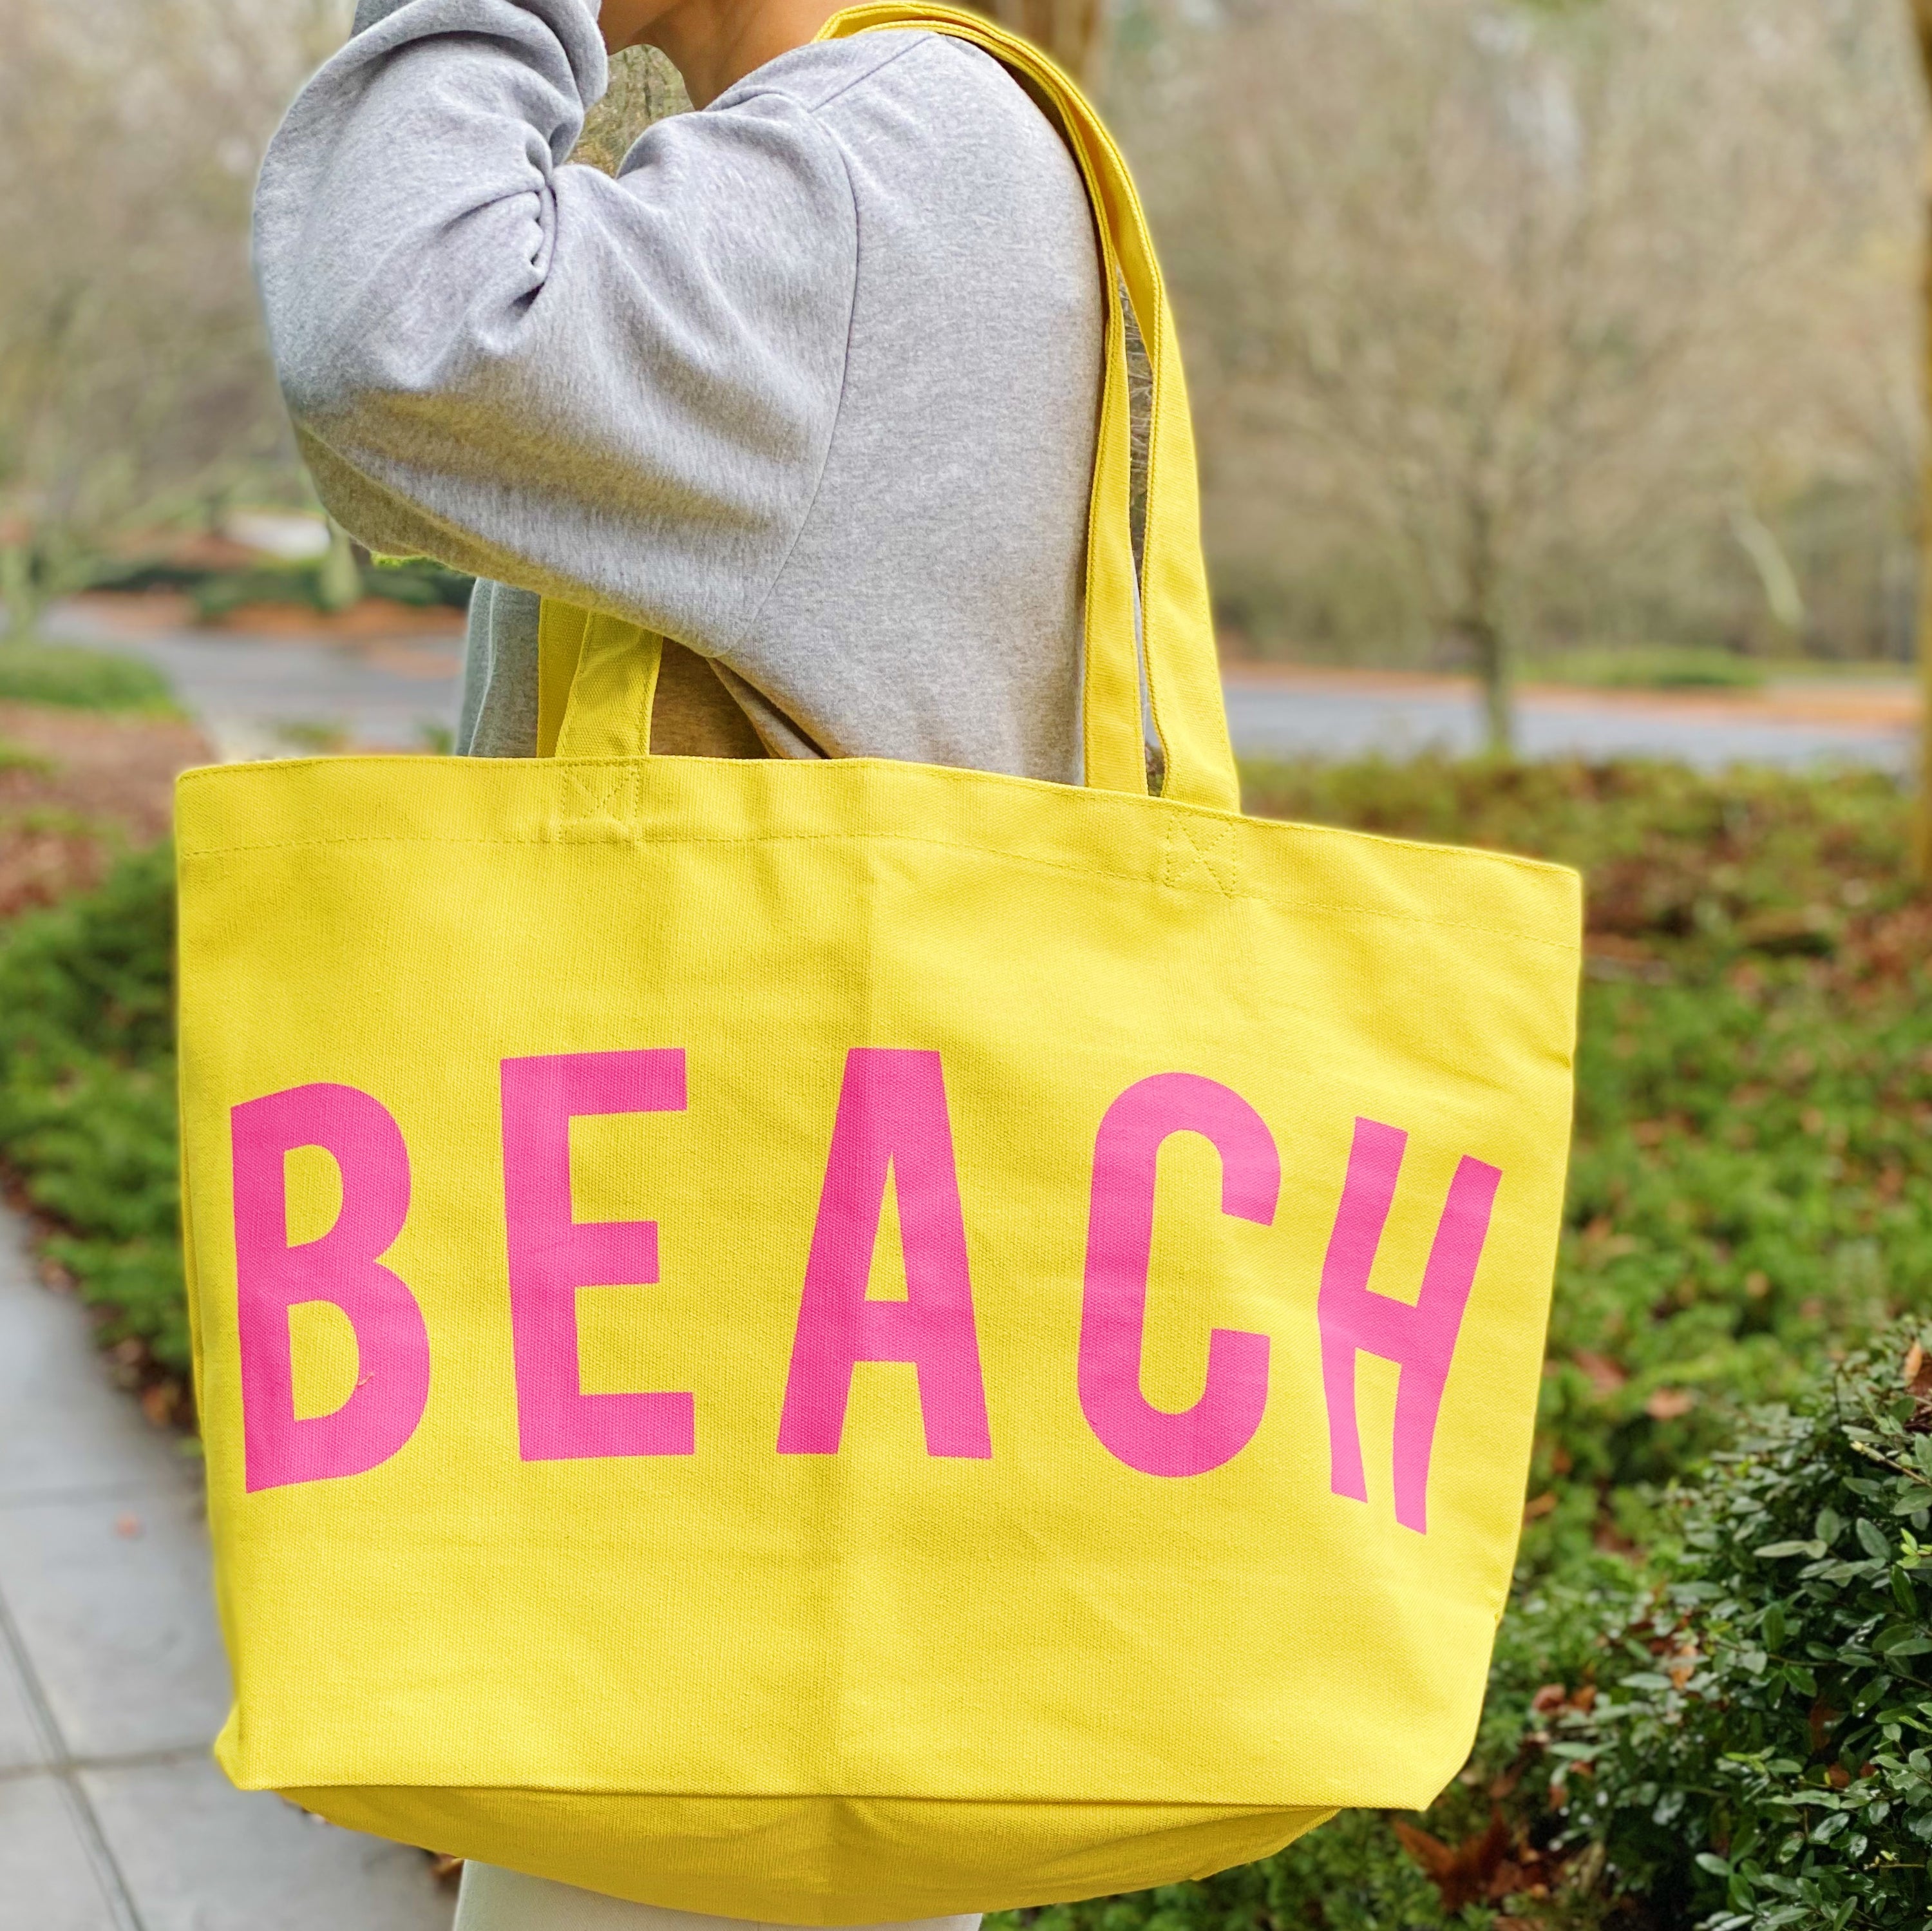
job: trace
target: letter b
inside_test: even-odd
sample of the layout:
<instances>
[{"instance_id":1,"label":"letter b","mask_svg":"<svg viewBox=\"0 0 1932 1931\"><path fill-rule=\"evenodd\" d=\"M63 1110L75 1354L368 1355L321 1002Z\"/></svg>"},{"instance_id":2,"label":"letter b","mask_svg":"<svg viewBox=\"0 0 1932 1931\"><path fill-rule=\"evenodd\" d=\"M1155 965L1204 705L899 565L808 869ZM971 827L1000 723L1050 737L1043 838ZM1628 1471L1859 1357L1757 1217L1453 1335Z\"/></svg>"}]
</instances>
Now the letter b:
<instances>
[{"instance_id":1,"label":"letter b","mask_svg":"<svg viewBox=\"0 0 1932 1931\"><path fill-rule=\"evenodd\" d=\"M246 1490L249 1492L364 1473L391 1458L410 1440L425 1410L430 1380L429 1340L421 1310L410 1288L380 1261L400 1233L410 1207L410 1173L406 1148L394 1119L370 1095L350 1087L318 1083L236 1106L230 1116ZM290 1310L316 1300L334 1304L351 1323L358 1352L357 1383L349 1399L331 1415L298 1419L294 1410ZM343 1205L334 1225L320 1239L292 1246L287 1242L286 1154L310 1146L328 1152L339 1169Z\"/></svg>"}]
</instances>

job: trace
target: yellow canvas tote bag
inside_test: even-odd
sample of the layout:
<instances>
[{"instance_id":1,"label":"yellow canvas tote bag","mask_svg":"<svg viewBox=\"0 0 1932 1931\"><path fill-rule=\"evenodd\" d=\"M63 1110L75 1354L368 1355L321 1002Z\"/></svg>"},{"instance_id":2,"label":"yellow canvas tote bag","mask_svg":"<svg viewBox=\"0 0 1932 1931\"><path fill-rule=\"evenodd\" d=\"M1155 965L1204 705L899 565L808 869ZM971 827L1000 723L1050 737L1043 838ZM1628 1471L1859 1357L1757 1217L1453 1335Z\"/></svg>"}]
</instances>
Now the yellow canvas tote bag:
<instances>
[{"instance_id":1,"label":"yellow canvas tote bag","mask_svg":"<svg viewBox=\"0 0 1932 1931\"><path fill-rule=\"evenodd\" d=\"M1058 116L1091 187L1111 287L1125 281L1155 363L1144 655L1166 785L1149 796L1135 637L1123 311L1114 304L1092 523L1084 788L880 761L724 761L646 755L656 644L613 615L548 611L547 755L520 761L352 756L194 772L179 786L182 1071L188 1252L219 1593L237 1700L217 1749L230 1776L356 1827L660 1905L790 1923L845 1925L1072 1899L1198 1875L1274 1850L1341 1806L1425 1806L1465 1760L1516 1543L1566 1157L1580 923L1575 875L1536 862L1243 818L1226 732L1199 546L1193 452L1173 328L1126 171L1076 90L1034 50L965 15L886 5L840 16L827 32L928 24L998 54Z\"/></svg>"}]
</instances>

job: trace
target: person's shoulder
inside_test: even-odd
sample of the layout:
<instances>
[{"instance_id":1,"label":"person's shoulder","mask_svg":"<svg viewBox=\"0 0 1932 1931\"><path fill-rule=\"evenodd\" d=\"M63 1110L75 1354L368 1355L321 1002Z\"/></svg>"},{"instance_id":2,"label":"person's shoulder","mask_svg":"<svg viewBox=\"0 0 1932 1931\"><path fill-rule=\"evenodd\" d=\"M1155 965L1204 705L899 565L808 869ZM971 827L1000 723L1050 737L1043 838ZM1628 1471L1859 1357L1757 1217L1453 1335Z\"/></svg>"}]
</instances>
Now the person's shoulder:
<instances>
[{"instance_id":1,"label":"person's shoulder","mask_svg":"<svg viewBox=\"0 0 1932 1931\"><path fill-rule=\"evenodd\" d=\"M816 42L790 50L748 76L712 104L708 112L731 111L777 98L816 116L842 107L860 108L869 101L894 97L989 101L1006 105L1010 96L1029 105L1006 71L990 55L963 41L923 28L878 29L838 41Z\"/></svg>"}]
</instances>

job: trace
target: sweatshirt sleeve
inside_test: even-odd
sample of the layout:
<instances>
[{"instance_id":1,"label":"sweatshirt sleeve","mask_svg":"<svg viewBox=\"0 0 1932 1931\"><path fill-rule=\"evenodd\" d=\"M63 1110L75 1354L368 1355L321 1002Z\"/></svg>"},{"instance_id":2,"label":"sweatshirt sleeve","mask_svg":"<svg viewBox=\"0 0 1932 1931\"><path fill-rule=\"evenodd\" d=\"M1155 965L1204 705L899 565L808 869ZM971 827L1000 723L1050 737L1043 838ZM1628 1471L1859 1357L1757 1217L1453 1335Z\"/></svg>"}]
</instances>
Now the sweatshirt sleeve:
<instances>
[{"instance_id":1,"label":"sweatshirt sleeve","mask_svg":"<svg viewBox=\"0 0 1932 1931\"><path fill-rule=\"evenodd\" d=\"M302 451L330 512L379 552L431 554L457 567L620 613L715 655L736 643L787 556L816 491L838 413L856 272L857 229L850 182L838 150L805 108L775 95L661 122L644 138L619 179L565 161L608 77L592 0L363 0L356 36L301 94L268 152L256 198L255 249L271 343Z\"/></svg>"}]
</instances>

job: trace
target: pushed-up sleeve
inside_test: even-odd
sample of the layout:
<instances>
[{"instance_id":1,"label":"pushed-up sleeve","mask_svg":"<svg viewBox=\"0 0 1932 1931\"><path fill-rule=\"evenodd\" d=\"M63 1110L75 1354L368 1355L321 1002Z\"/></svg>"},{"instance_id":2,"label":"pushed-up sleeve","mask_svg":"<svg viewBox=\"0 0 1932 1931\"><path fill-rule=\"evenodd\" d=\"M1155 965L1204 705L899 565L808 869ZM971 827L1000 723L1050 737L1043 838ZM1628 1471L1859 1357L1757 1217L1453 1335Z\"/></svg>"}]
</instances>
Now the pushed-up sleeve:
<instances>
[{"instance_id":1,"label":"pushed-up sleeve","mask_svg":"<svg viewBox=\"0 0 1932 1931\"><path fill-rule=\"evenodd\" d=\"M622 614L713 655L733 647L779 570L812 501L838 413L856 275L858 236L850 185L838 152L806 109L774 95L663 122L644 137L618 179L564 161L606 83L606 58L586 0L365 0L356 35L300 95L270 149L257 194L256 253L272 345L302 449L331 512L376 551L432 555L459 568Z\"/></svg>"}]
</instances>

